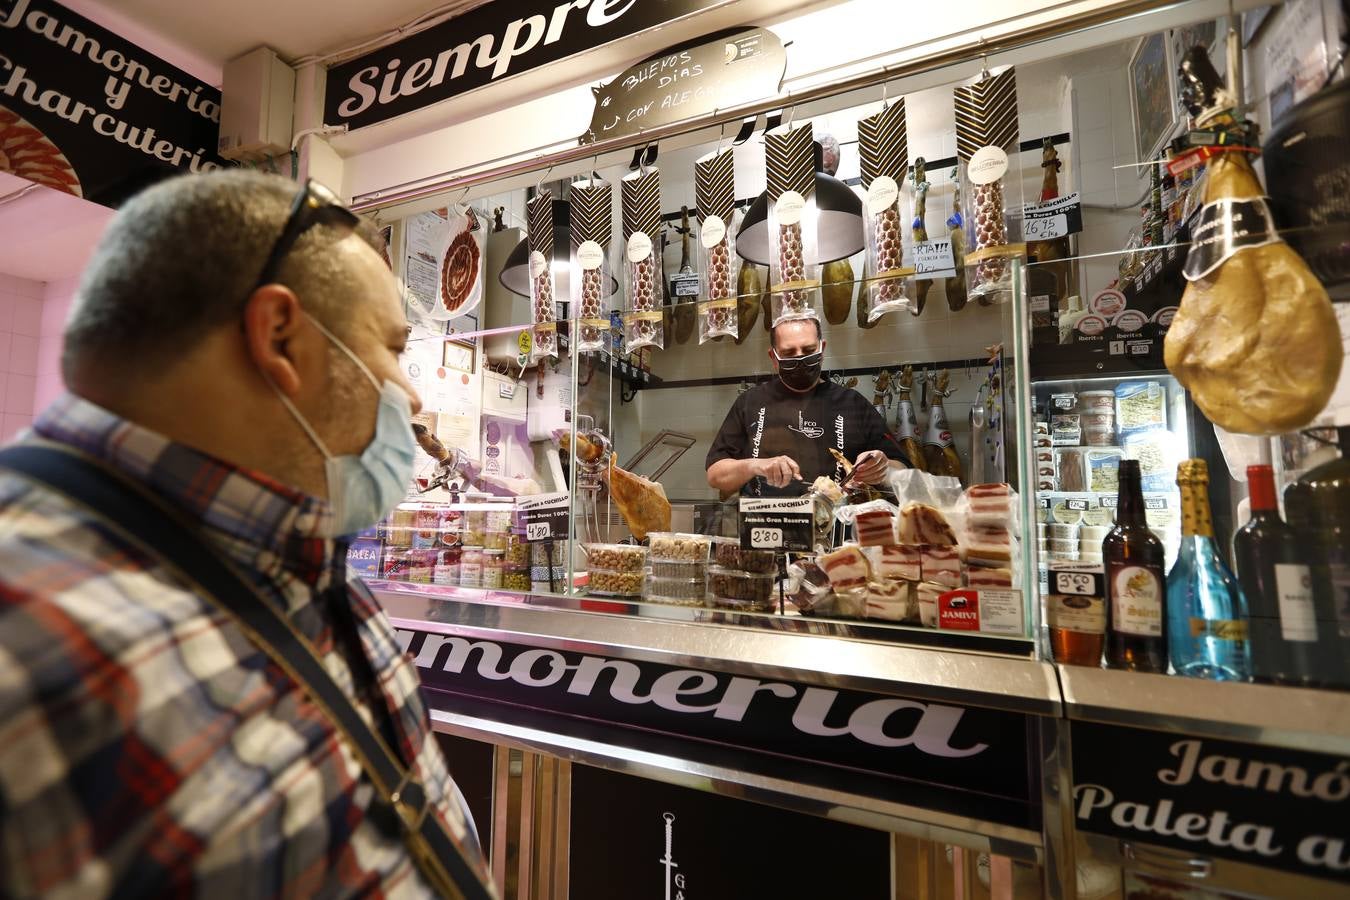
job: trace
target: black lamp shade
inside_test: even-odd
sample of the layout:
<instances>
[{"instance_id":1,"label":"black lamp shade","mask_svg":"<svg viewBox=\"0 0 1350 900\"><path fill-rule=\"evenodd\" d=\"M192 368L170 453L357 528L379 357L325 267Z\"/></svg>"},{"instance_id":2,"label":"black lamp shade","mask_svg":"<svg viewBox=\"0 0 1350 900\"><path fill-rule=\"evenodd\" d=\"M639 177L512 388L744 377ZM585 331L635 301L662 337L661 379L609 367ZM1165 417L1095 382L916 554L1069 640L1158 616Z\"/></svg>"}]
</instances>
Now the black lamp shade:
<instances>
[{"instance_id":1,"label":"black lamp shade","mask_svg":"<svg viewBox=\"0 0 1350 900\"><path fill-rule=\"evenodd\" d=\"M862 201L846 183L819 171L815 175L815 201L817 212L816 258L807 258L807 264L822 264L850 257L862 251L865 243ZM736 238L735 251L745 260L760 265L769 266L774 244L769 240L768 216L769 204L766 191L752 203L744 217Z\"/></svg>"}]
</instances>

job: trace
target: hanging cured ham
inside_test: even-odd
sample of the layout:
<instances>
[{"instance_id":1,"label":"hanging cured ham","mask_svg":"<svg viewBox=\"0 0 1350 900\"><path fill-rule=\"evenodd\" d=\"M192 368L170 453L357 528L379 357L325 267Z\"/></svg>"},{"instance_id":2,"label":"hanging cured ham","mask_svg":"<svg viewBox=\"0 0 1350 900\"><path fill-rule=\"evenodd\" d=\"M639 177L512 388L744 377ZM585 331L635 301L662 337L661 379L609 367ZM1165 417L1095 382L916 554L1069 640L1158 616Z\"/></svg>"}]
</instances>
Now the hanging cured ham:
<instances>
[{"instance_id":1,"label":"hanging cured ham","mask_svg":"<svg viewBox=\"0 0 1350 900\"><path fill-rule=\"evenodd\" d=\"M638 540L644 540L649 532L671 531L671 505L660 484L636 475L616 466L611 454L608 474L610 493L626 524Z\"/></svg>"},{"instance_id":2,"label":"hanging cured ham","mask_svg":"<svg viewBox=\"0 0 1350 900\"><path fill-rule=\"evenodd\" d=\"M1165 365L1190 392L1208 419L1232 433L1277 434L1307 426L1324 407L1336 386L1344 351L1335 314L1325 290L1295 251L1277 235L1261 184L1251 166L1243 125L1233 119L1233 99L1227 95L1203 48L1189 50L1181 66L1184 101L1195 118L1195 128L1236 140L1237 146L1211 155L1204 184L1204 201L1184 270L1188 283L1165 341Z\"/></svg>"}]
</instances>

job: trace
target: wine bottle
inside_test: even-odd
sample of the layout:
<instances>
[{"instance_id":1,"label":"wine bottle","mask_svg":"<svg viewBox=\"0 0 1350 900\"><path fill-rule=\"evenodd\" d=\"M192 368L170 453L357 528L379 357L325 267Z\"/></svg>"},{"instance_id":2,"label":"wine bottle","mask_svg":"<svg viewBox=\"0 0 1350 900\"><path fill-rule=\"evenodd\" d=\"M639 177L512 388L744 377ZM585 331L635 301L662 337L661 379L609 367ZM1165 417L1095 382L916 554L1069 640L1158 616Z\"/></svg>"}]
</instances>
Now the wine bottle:
<instances>
[{"instance_id":1,"label":"wine bottle","mask_svg":"<svg viewBox=\"0 0 1350 900\"><path fill-rule=\"evenodd\" d=\"M1147 526L1139 460L1120 460L1116 524L1103 540L1102 552L1106 573L1107 609L1107 635L1106 666L1144 672L1165 673L1167 669L1167 618L1164 611L1165 585L1165 553L1162 543Z\"/></svg>"},{"instance_id":2,"label":"wine bottle","mask_svg":"<svg viewBox=\"0 0 1350 900\"><path fill-rule=\"evenodd\" d=\"M1318 679L1318 624L1312 592L1312 575L1294 530L1280 518L1271 465L1252 465L1247 470L1252 519L1233 535L1233 553L1240 586L1249 605L1252 673L1254 680L1293 684L1314 684Z\"/></svg>"},{"instance_id":3,"label":"wine bottle","mask_svg":"<svg viewBox=\"0 0 1350 900\"><path fill-rule=\"evenodd\" d=\"M1172 665L1178 674L1206 679L1246 681L1250 676L1250 655L1247 604L1238 582L1222 556L1214 536L1207 491L1209 482L1207 464L1201 459L1187 459L1178 466L1177 483L1181 490L1182 538L1179 555L1167 577L1167 604L1169 619L1168 649Z\"/></svg>"},{"instance_id":4,"label":"wine bottle","mask_svg":"<svg viewBox=\"0 0 1350 900\"><path fill-rule=\"evenodd\" d=\"M1343 687L1350 684L1350 427L1343 426L1338 429L1338 441L1342 454L1341 458L1321 465L1307 472L1285 490L1285 503L1289 524L1295 529L1311 570L1314 604L1317 614L1322 682Z\"/></svg>"}]
</instances>

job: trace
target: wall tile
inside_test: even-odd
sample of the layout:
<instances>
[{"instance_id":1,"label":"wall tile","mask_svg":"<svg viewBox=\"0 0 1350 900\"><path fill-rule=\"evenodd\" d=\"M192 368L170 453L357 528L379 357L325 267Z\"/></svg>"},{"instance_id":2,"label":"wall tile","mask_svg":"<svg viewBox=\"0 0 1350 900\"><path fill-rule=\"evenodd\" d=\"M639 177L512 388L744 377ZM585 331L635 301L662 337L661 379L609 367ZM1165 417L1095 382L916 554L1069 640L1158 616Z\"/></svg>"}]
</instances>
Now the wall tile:
<instances>
[{"instance_id":1,"label":"wall tile","mask_svg":"<svg viewBox=\"0 0 1350 900\"><path fill-rule=\"evenodd\" d=\"M12 336L9 332L4 331L0 331L0 373L7 373L9 370L9 364Z\"/></svg>"},{"instance_id":2,"label":"wall tile","mask_svg":"<svg viewBox=\"0 0 1350 900\"><path fill-rule=\"evenodd\" d=\"M20 299L16 295L4 289L0 289L0 333L8 333L12 331L13 321L13 312L16 299Z\"/></svg>"},{"instance_id":3,"label":"wall tile","mask_svg":"<svg viewBox=\"0 0 1350 900\"><path fill-rule=\"evenodd\" d=\"M16 334L12 336L7 370L12 373L27 375L36 375L38 354L38 338Z\"/></svg>"},{"instance_id":4,"label":"wall tile","mask_svg":"<svg viewBox=\"0 0 1350 900\"><path fill-rule=\"evenodd\" d=\"M29 297L16 297L14 300L12 329L14 333L35 337L39 336L41 331L42 307L42 300Z\"/></svg>"},{"instance_id":5,"label":"wall tile","mask_svg":"<svg viewBox=\"0 0 1350 900\"><path fill-rule=\"evenodd\" d=\"M56 375L60 373L60 357L62 345L62 337L58 334L55 335L46 335L38 339L38 354L36 374L40 376L47 375Z\"/></svg>"},{"instance_id":6,"label":"wall tile","mask_svg":"<svg viewBox=\"0 0 1350 900\"><path fill-rule=\"evenodd\" d=\"M16 437L19 432L31 426L33 417L27 415L3 414L0 418L0 444L8 443Z\"/></svg>"},{"instance_id":7,"label":"wall tile","mask_svg":"<svg viewBox=\"0 0 1350 900\"><path fill-rule=\"evenodd\" d=\"M59 373L41 373L37 375L34 393L34 413L39 413L64 392L65 388L64 383Z\"/></svg>"},{"instance_id":8,"label":"wall tile","mask_svg":"<svg viewBox=\"0 0 1350 900\"><path fill-rule=\"evenodd\" d=\"M3 411L7 413L32 417L36 380L33 376L10 373L8 377L8 382L6 387Z\"/></svg>"}]
</instances>

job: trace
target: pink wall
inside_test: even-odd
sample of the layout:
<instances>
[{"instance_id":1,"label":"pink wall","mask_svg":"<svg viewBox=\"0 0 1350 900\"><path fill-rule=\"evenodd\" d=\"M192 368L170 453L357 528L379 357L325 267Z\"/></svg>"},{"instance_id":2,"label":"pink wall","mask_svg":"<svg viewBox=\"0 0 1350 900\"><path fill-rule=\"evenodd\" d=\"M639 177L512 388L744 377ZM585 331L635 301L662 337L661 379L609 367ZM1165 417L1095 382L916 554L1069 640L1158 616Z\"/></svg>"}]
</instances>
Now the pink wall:
<instances>
[{"instance_id":1,"label":"pink wall","mask_svg":"<svg viewBox=\"0 0 1350 900\"><path fill-rule=\"evenodd\" d=\"M64 390L60 374L61 333L78 285L78 276L47 283L0 274L0 444L6 443L31 424L36 415Z\"/></svg>"},{"instance_id":2,"label":"pink wall","mask_svg":"<svg viewBox=\"0 0 1350 900\"><path fill-rule=\"evenodd\" d=\"M74 276L57 281L48 282L44 289L37 363L35 377L34 410L40 412L65 389L60 372L61 335L79 283L79 276Z\"/></svg>"},{"instance_id":3,"label":"pink wall","mask_svg":"<svg viewBox=\"0 0 1350 900\"><path fill-rule=\"evenodd\" d=\"M0 274L0 443L6 442L32 423L42 316L43 283Z\"/></svg>"}]
</instances>

